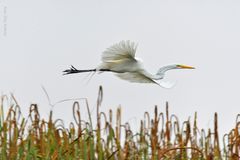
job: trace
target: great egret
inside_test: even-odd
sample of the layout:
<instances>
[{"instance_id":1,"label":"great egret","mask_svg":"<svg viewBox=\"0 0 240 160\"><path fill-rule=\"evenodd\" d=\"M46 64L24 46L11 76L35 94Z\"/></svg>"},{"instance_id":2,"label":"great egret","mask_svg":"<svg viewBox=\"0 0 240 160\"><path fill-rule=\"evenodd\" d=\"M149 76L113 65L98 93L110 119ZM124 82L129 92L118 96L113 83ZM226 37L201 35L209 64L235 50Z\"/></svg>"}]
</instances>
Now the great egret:
<instances>
[{"instance_id":1,"label":"great egret","mask_svg":"<svg viewBox=\"0 0 240 160\"><path fill-rule=\"evenodd\" d=\"M157 84L165 88L170 88L175 84L168 82L166 82L162 80L164 77L166 72L173 69L194 69L194 67L183 65L175 64L162 67L158 70L156 74L151 74L144 69L141 61L135 57L137 46L135 43L128 41L122 41L118 43L111 46L104 51L102 55L102 63L97 67L93 69L83 70L79 70L72 66L71 67L71 68L64 71L64 75L69 74L81 73L86 72L114 72L120 78L131 82L146 83L152 83ZM156 81L160 79L159 83Z\"/></svg>"}]
</instances>

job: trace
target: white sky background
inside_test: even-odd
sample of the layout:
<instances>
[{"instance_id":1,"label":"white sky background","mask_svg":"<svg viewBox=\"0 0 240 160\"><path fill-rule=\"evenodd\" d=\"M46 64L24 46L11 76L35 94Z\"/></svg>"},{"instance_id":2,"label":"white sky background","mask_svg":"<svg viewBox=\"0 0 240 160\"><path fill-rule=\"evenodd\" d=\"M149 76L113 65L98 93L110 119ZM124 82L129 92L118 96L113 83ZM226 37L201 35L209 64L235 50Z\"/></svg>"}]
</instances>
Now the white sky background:
<instances>
[{"instance_id":1,"label":"white sky background","mask_svg":"<svg viewBox=\"0 0 240 160\"><path fill-rule=\"evenodd\" d=\"M42 84L47 90L52 102L68 98L75 98L84 97L88 98L91 109L95 107L99 84L103 86L104 96L102 111L107 111L111 108L115 112L118 105L122 105L123 115L123 122L129 121L134 129L146 110L153 114L154 105L158 105L161 111L165 111L165 102L169 100L171 113L175 113L181 121L187 120L189 116L193 117L195 111L198 111L198 121L200 128L213 128L214 111L219 113L219 127L221 134L229 131L234 126L236 116L239 112L240 78L239 72L240 48L240 1L198 0L178 0L174 1L160 0L123 0L119 1L103 0L94 1L68 0L43 0L39 1L29 0L0 0L0 59L0 90L2 94L14 93L25 115L31 103L38 103L42 117L48 116L50 108L46 97L41 87ZM100 62L101 53L108 47L122 40L131 40L138 43L137 56L144 60L145 67L154 74L160 66L174 63L191 65L197 68L196 70L177 70L168 72L167 79L178 82L173 89L167 90L151 84L136 84L121 80L109 73L95 75L90 82L86 85L85 74L62 76L62 71L68 68L71 64L80 69L88 69L95 68ZM67 122L72 121L72 102L65 102L54 107L54 117L63 119ZM82 104L82 115L85 116L86 110Z\"/></svg>"}]
</instances>

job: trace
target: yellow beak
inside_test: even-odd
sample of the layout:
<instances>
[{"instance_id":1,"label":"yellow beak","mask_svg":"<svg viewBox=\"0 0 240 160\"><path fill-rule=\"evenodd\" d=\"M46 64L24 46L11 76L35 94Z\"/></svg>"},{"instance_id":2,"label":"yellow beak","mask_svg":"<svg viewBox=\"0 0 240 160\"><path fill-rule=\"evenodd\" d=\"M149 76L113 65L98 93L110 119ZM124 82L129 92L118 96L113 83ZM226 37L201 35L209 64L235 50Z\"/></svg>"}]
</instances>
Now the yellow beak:
<instances>
[{"instance_id":1,"label":"yellow beak","mask_svg":"<svg viewBox=\"0 0 240 160\"><path fill-rule=\"evenodd\" d=\"M196 69L194 67L183 65L176 65L180 68L185 69Z\"/></svg>"}]
</instances>

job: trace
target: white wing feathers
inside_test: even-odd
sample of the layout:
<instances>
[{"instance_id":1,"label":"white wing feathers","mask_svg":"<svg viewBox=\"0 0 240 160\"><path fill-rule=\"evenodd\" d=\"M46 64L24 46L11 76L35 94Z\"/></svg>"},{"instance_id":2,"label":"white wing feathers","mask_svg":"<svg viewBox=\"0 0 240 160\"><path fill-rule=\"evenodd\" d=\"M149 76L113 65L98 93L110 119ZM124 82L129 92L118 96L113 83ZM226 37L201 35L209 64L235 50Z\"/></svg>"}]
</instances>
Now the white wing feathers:
<instances>
[{"instance_id":1,"label":"white wing feathers","mask_svg":"<svg viewBox=\"0 0 240 160\"><path fill-rule=\"evenodd\" d=\"M171 88L176 84L174 83L164 81L160 81L158 84L155 80L153 80L149 73L145 71L142 67L141 63L135 59L135 57L137 46L135 43L128 41L122 41L118 43L113 45L105 50L102 54L102 64L96 69L109 69L115 72L119 72L116 75L120 78L131 82L144 83L153 83L158 85L164 88Z\"/></svg>"},{"instance_id":2,"label":"white wing feathers","mask_svg":"<svg viewBox=\"0 0 240 160\"><path fill-rule=\"evenodd\" d=\"M105 62L109 63L119 61L119 60L130 59L135 60L135 55L137 47L133 42L127 41L122 41L118 43L113 45L105 50L102 55L102 61Z\"/></svg>"},{"instance_id":3,"label":"white wing feathers","mask_svg":"<svg viewBox=\"0 0 240 160\"><path fill-rule=\"evenodd\" d=\"M126 73L122 73L116 74L118 77L124 80L131 81L129 82L145 83L153 83L158 85L164 88L169 89L175 86L176 82L164 81L163 80L159 81L159 83L150 78L143 73L139 72L124 72Z\"/></svg>"},{"instance_id":4,"label":"white wing feathers","mask_svg":"<svg viewBox=\"0 0 240 160\"><path fill-rule=\"evenodd\" d=\"M122 73L116 74L118 77L124 80L130 81L130 82L145 83L154 83L159 84L153 80L145 75L144 73L136 72L124 72L126 73Z\"/></svg>"}]
</instances>

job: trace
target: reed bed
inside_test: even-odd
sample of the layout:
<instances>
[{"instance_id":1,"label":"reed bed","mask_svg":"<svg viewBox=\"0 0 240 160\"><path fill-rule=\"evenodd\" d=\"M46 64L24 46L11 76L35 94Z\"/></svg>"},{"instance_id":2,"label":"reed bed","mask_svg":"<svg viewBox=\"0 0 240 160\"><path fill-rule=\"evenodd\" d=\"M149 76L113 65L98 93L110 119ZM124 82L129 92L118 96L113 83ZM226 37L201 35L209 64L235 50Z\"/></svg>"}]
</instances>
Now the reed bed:
<instances>
[{"instance_id":1,"label":"reed bed","mask_svg":"<svg viewBox=\"0 0 240 160\"><path fill-rule=\"evenodd\" d=\"M129 122L123 123L121 120L121 108L117 109L115 118L111 109L107 113L100 112L100 108L103 96L102 86L98 91L97 107L96 125L93 126L92 119L87 100L86 104L88 112L88 119L82 119L79 102L74 102L73 107L73 115L75 122L71 122L68 127L65 127L60 119L53 120L51 110L48 120L41 119L37 104L32 104L29 109L29 113L28 117L23 117L19 106L16 102L9 105L7 113L4 116L4 110L6 104L7 98L2 96L0 105L0 160L22 159L31 160L39 159L48 160L94 160L96 159L103 160L185 160L189 159L196 160L236 160L240 159L240 137L239 133L240 123L240 115L237 115L235 127L227 134L225 134L223 138L219 138L218 127L218 118L216 112L214 116L214 128L206 130L199 129L197 125L197 113L195 113L193 122L188 121L180 122L177 116L169 113L167 102L165 112L160 112L156 105L152 118L149 112L145 112L140 122L138 131L132 131ZM219 141L223 141L221 148Z\"/></svg>"}]
</instances>

